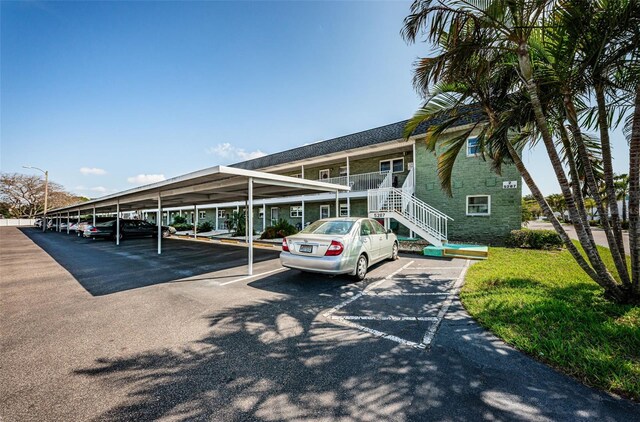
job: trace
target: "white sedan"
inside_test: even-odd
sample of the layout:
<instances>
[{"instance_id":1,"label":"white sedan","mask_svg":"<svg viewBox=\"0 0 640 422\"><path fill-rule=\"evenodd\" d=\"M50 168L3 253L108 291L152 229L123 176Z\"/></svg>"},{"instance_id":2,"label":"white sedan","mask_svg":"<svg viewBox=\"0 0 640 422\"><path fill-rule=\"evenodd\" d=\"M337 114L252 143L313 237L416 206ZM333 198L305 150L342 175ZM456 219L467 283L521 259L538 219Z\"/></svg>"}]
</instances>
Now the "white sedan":
<instances>
[{"instance_id":1,"label":"white sedan","mask_svg":"<svg viewBox=\"0 0 640 422\"><path fill-rule=\"evenodd\" d=\"M304 271L331 274L347 274L355 276L359 280L364 279L370 266L385 259L396 260L398 256L398 241L395 234L387 230L375 220L367 218L330 218L316 221L297 234L284 238L282 244L282 251L280 255L281 264L286 267Z\"/></svg>"}]
</instances>

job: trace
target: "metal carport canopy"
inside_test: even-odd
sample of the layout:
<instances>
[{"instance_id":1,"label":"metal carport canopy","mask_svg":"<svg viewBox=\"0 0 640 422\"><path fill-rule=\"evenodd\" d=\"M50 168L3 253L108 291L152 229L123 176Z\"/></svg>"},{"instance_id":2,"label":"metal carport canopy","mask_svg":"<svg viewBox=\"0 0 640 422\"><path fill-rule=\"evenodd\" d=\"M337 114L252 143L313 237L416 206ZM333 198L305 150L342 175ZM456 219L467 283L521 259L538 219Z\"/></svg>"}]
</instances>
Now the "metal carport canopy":
<instances>
[{"instance_id":1,"label":"metal carport canopy","mask_svg":"<svg viewBox=\"0 0 640 422\"><path fill-rule=\"evenodd\" d=\"M216 166L158 182L127 190L78 204L49 210L48 214L70 213L88 209L100 210L100 212L116 212L119 220L119 212L130 210L157 209L158 239L158 254L161 253L162 234L160 229L162 221L162 207L209 204L220 202L246 201L249 210L253 210L253 200L280 197L314 194L320 192L335 192L337 201L339 191L349 191L351 187L311 180L222 166ZM253 275L253 231L248 229L248 274ZM248 212L248 227L253 228L253 212Z\"/></svg>"}]
</instances>

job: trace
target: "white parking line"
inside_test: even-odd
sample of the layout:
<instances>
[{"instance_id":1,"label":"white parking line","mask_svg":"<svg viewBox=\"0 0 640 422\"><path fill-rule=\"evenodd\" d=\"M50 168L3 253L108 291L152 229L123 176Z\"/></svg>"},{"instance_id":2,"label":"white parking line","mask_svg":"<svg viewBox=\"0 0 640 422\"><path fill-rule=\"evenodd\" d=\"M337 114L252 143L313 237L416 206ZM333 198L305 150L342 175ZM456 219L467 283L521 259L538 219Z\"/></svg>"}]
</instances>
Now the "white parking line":
<instances>
[{"instance_id":1,"label":"white parking line","mask_svg":"<svg viewBox=\"0 0 640 422\"><path fill-rule=\"evenodd\" d=\"M465 266L462 270L455 283L451 292L451 295L447 297L438 314L436 323L431 326L424 336L422 342L427 348L433 340L441 322L448 310L452 302L453 298L457 295L469 266L470 261L468 259Z\"/></svg>"},{"instance_id":2,"label":"white parking line","mask_svg":"<svg viewBox=\"0 0 640 422\"><path fill-rule=\"evenodd\" d=\"M466 267L411 267L406 269L411 270L447 270L452 269L461 270Z\"/></svg>"},{"instance_id":3,"label":"white parking line","mask_svg":"<svg viewBox=\"0 0 640 422\"><path fill-rule=\"evenodd\" d=\"M419 317L403 316L399 317L395 316L362 316L364 315L356 316L337 316L333 315L329 318L337 320L361 320L384 321L429 321L434 322L439 319L436 317Z\"/></svg>"},{"instance_id":4,"label":"white parking line","mask_svg":"<svg viewBox=\"0 0 640 422\"><path fill-rule=\"evenodd\" d=\"M461 269L460 273L456 279L435 279L428 276L429 281L449 281L454 283L449 292L410 292L402 291L398 292L388 291L375 292L371 291L389 280L425 280L425 277L394 277L405 269L416 269L415 267L411 268L412 261L380 280L368 286L364 290L332 308L322 315L326 318L367 333L405 345L423 350L429 347L437 331L453 300L458 293L469 265L470 260L466 260L464 267L440 267L424 268L429 270L442 269ZM445 296L445 299L436 317L382 316L350 315L332 315L336 312L364 296L377 296L381 297L388 296L396 297L403 296ZM419 343L411 341L377 330L363 326L351 321L420 321L433 322Z\"/></svg>"},{"instance_id":5,"label":"white parking line","mask_svg":"<svg viewBox=\"0 0 640 422\"><path fill-rule=\"evenodd\" d=\"M288 268L280 268L265 272L248 276L247 276L234 280L219 284L221 285L219 286L223 286L241 281L242 281L258 277L277 272L288 270Z\"/></svg>"}]
</instances>

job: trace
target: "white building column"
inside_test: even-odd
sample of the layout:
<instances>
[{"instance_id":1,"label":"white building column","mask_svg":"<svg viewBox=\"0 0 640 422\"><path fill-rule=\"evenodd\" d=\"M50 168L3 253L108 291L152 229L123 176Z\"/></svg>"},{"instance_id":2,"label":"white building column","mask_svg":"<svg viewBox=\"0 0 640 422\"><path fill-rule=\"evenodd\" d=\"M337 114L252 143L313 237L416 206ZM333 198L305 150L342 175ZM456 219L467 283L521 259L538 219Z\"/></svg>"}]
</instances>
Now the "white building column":
<instances>
[{"instance_id":1,"label":"white building column","mask_svg":"<svg viewBox=\"0 0 640 422\"><path fill-rule=\"evenodd\" d=\"M120 245L120 209L119 198L116 203L116 245Z\"/></svg>"},{"instance_id":2,"label":"white building column","mask_svg":"<svg viewBox=\"0 0 640 422\"><path fill-rule=\"evenodd\" d=\"M215 207L215 230L217 231L219 226L218 225L218 217L219 219L218 214L219 216L218 211L218 207Z\"/></svg>"},{"instance_id":3,"label":"white building column","mask_svg":"<svg viewBox=\"0 0 640 422\"><path fill-rule=\"evenodd\" d=\"M248 246L248 274L249 276L253 275L253 178L250 177L248 180L248 198L247 213L248 219L247 224Z\"/></svg>"},{"instance_id":4,"label":"white building column","mask_svg":"<svg viewBox=\"0 0 640 422\"><path fill-rule=\"evenodd\" d=\"M162 233L162 210L161 199L161 195L159 192L158 196L157 205L157 229L158 242L157 253L161 255Z\"/></svg>"},{"instance_id":5,"label":"white building column","mask_svg":"<svg viewBox=\"0 0 640 422\"><path fill-rule=\"evenodd\" d=\"M92 223L93 226L97 225L96 224L96 210L95 206L93 206Z\"/></svg>"},{"instance_id":6,"label":"white building column","mask_svg":"<svg viewBox=\"0 0 640 422\"><path fill-rule=\"evenodd\" d=\"M335 194L335 208L336 206L335 215L337 217L339 217L339 191L336 191Z\"/></svg>"},{"instance_id":7,"label":"white building column","mask_svg":"<svg viewBox=\"0 0 640 422\"><path fill-rule=\"evenodd\" d=\"M304 229L305 227L305 203L304 198L301 202L302 210L302 218L301 229Z\"/></svg>"},{"instance_id":8,"label":"white building column","mask_svg":"<svg viewBox=\"0 0 640 422\"><path fill-rule=\"evenodd\" d=\"M263 208L262 206L263 211L262 224L263 232L265 231L266 227L266 203L267 202L263 203Z\"/></svg>"}]
</instances>

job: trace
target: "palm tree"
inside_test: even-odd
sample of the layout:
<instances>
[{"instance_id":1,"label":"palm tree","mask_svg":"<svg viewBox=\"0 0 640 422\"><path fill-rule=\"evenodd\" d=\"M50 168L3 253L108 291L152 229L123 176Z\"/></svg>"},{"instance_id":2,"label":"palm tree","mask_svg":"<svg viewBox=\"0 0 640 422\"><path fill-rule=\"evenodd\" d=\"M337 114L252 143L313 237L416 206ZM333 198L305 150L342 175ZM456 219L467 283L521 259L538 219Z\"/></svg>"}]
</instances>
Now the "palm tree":
<instances>
[{"instance_id":1,"label":"palm tree","mask_svg":"<svg viewBox=\"0 0 640 422\"><path fill-rule=\"evenodd\" d=\"M629 175L625 174L613 176L616 196L616 201L622 201L622 222L627 224L627 199L629 192ZM617 202L616 207L617 209Z\"/></svg>"},{"instance_id":2,"label":"palm tree","mask_svg":"<svg viewBox=\"0 0 640 422\"><path fill-rule=\"evenodd\" d=\"M408 123L405 135L410 135L421 122L439 112L447 111L449 118L430 132L429 145L434 149L444 130L453 125L462 113L453 110L475 103L485 125L480 127L481 151L497 170L508 160L515 164L532 193L578 263L591 278L603 287L609 296L619 301L639 300L638 233L632 253L632 277L628 273L619 236L619 224L606 218L601 219L622 285L617 283L604 264L595 244L588 222L584 193L589 192L600 215L606 216L605 202L600 198L596 166L579 119L588 109L588 97L596 85L612 99L614 94L638 85L640 73L629 72L638 62L640 2L633 0L590 1L498 0L477 1L461 0L441 1L415 0L405 21L403 37L413 43L425 28L427 40L438 46L437 54L419 61L415 70L414 85L425 98L425 104ZM518 150L539 140L545 147L561 189L561 193L581 244L588 258L587 263L568 238L519 157ZM606 139L598 145L602 153L605 180L609 178L611 153L608 138L609 125L602 122L602 112L623 114L631 108L598 102L597 114L601 136L606 131ZM446 150L440 155L438 170L445 189L450 180L450 169L457 156L462 135L443 142ZM640 162L640 147L632 142L640 142L640 124L637 104L640 92L638 87L630 146L631 166ZM634 212L630 204L630 217L635 218L634 231L638 232L637 215L639 195L632 176L630 183L630 196L634 201ZM606 21L614 21L603 36L589 33L601 30ZM595 54L591 44L596 38L601 54ZM611 184L605 181L606 196L611 197ZM639 173L637 169L630 168L630 175ZM622 80L623 84L615 85L615 78Z\"/></svg>"}]
</instances>

